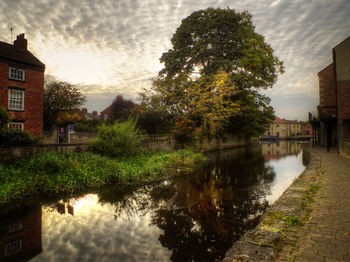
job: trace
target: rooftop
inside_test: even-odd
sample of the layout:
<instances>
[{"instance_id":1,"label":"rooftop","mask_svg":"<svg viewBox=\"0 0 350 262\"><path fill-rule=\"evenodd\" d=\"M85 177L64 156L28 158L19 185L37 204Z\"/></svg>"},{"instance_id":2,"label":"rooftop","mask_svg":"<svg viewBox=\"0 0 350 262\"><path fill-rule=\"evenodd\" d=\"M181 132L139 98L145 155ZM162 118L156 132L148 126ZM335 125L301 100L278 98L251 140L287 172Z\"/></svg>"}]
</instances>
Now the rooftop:
<instances>
[{"instance_id":1,"label":"rooftop","mask_svg":"<svg viewBox=\"0 0 350 262\"><path fill-rule=\"evenodd\" d=\"M17 46L16 47L16 43L14 44L15 45L4 42L0 42L0 59L10 60L11 61L23 63L29 65L40 68L41 69L45 69L45 65L29 51L25 48L21 48ZM27 41L24 38L24 34L21 35L17 36L17 40L19 39L23 41ZM18 37L21 36L20 38Z\"/></svg>"},{"instance_id":2,"label":"rooftop","mask_svg":"<svg viewBox=\"0 0 350 262\"><path fill-rule=\"evenodd\" d=\"M282 119L276 116L274 121L272 122L275 124L296 124L299 122L296 120L288 120Z\"/></svg>"}]
</instances>

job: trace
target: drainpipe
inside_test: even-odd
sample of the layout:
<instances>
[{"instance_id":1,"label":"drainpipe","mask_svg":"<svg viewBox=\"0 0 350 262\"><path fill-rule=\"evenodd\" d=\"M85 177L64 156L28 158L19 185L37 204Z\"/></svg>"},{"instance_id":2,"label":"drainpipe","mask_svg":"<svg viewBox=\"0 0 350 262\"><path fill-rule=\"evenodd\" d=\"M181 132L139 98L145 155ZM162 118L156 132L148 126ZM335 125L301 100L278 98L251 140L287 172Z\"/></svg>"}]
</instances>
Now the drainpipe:
<instances>
[{"instance_id":1,"label":"drainpipe","mask_svg":"<svg viewBox=\"0 0 350 262\"><path fill-rule=\"evenodd\" d=\"M332 49L333 59L333 65L335 81L336 100L336 128L337 138L336 136L337 144L337 153L340 154L340 150L341 134L340 126L341 126L338 119L338 93L337 78L336 61L336 53L335 48Z\"/></svg>"}]
</instances>

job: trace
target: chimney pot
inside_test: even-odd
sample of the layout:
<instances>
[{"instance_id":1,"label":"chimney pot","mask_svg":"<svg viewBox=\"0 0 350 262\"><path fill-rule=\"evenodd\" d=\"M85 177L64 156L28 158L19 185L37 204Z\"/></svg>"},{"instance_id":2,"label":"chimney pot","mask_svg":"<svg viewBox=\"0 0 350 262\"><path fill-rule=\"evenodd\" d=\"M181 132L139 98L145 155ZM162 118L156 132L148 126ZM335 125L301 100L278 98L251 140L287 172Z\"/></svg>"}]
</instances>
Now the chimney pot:
<instances>
[{"instance_id":1,"label":"chimney pot","mask_svg":"<svg viewBox=\"0 0 350 262\"><path fill-rule=\"evenodd\" d=\"M27 50L27 39L25 39L25 37L24 33L17 35L17 39L14 42L14 47L18 49L25 50Z\"/></svg>"}]
</instances>

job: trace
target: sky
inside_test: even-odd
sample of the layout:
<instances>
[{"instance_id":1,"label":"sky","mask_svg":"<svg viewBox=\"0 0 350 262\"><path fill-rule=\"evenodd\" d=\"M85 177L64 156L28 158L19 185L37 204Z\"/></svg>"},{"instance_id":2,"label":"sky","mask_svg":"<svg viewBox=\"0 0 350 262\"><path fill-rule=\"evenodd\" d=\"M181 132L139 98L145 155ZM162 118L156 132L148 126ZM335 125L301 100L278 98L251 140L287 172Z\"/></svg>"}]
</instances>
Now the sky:
<instances>
[{"instance_id":1,"label":"sky","mask_svg":"<svg viewBox=\"0 0 350 262\"><path fill-rule=\"evenodd\" d=\"M306 120L308 112L315 112L318 101L318 80L317 73L332 62L332 48L350 35L350 0L166 0L15 0L0 0L0 41L11 43L11 26L13 30L12 42L19 33L25 33L29 50L39 58L46 66L45 79L49 81L54 79L67 81L75 85L87 98L86 106L89 111L96 110L101 111L108 106L118 94L136 102L140 91L151 88L152 79L164 66L158 61L162 54L171 48L170 39L182 20L193 12L211 7L230 8L240 12L247 10L252 14L257 33L265 36L265 41L271 45L276 55L284 62L285 73L279 77L273 88L262 92L270 97L277 116L288 119Z\"/></svg>"}]
</instances>

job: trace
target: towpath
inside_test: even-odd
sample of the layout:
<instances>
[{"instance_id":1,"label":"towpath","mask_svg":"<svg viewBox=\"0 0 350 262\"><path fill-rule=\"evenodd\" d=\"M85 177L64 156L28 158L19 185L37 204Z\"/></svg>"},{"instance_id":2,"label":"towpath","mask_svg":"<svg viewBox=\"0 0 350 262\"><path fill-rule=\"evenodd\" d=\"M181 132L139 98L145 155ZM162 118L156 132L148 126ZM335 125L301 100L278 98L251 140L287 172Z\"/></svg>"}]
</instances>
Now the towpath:
<instances>
[{"instance_id":1,"label":"towpath","mask_svg":"<svg viewBox=\"0 0 350 262\"><path fill-rule=\"evenodd\" d=\"M330 261L334 262L339 261L350 261L350 161L339 156L333 148L329 153L323 148L310 148L309 150L320 157L322 167L325 171L319 182L319 190L314 197L314 202L310 203L311 212L308 216L305 225L298 228L294 241L283 247L277 261Z\"/></svg>"},{"instance_id":2,"label":"towpath","mask_svg":"<svg viewBox=\"0 0 350 262\"><path fill-rule=\"evenodd\" d=\"M226 254L224 262L241 261L263 261L267 262L274 261L308 261L312 262L333 261L350 262L350 160L345 159L338 155L334 148L329 153L323 148L313 148L309 147L304 157L311 160L306 170L292 184L275 204L268 209L257 228L247 232Z\"/></svg>"}]
</instances>

